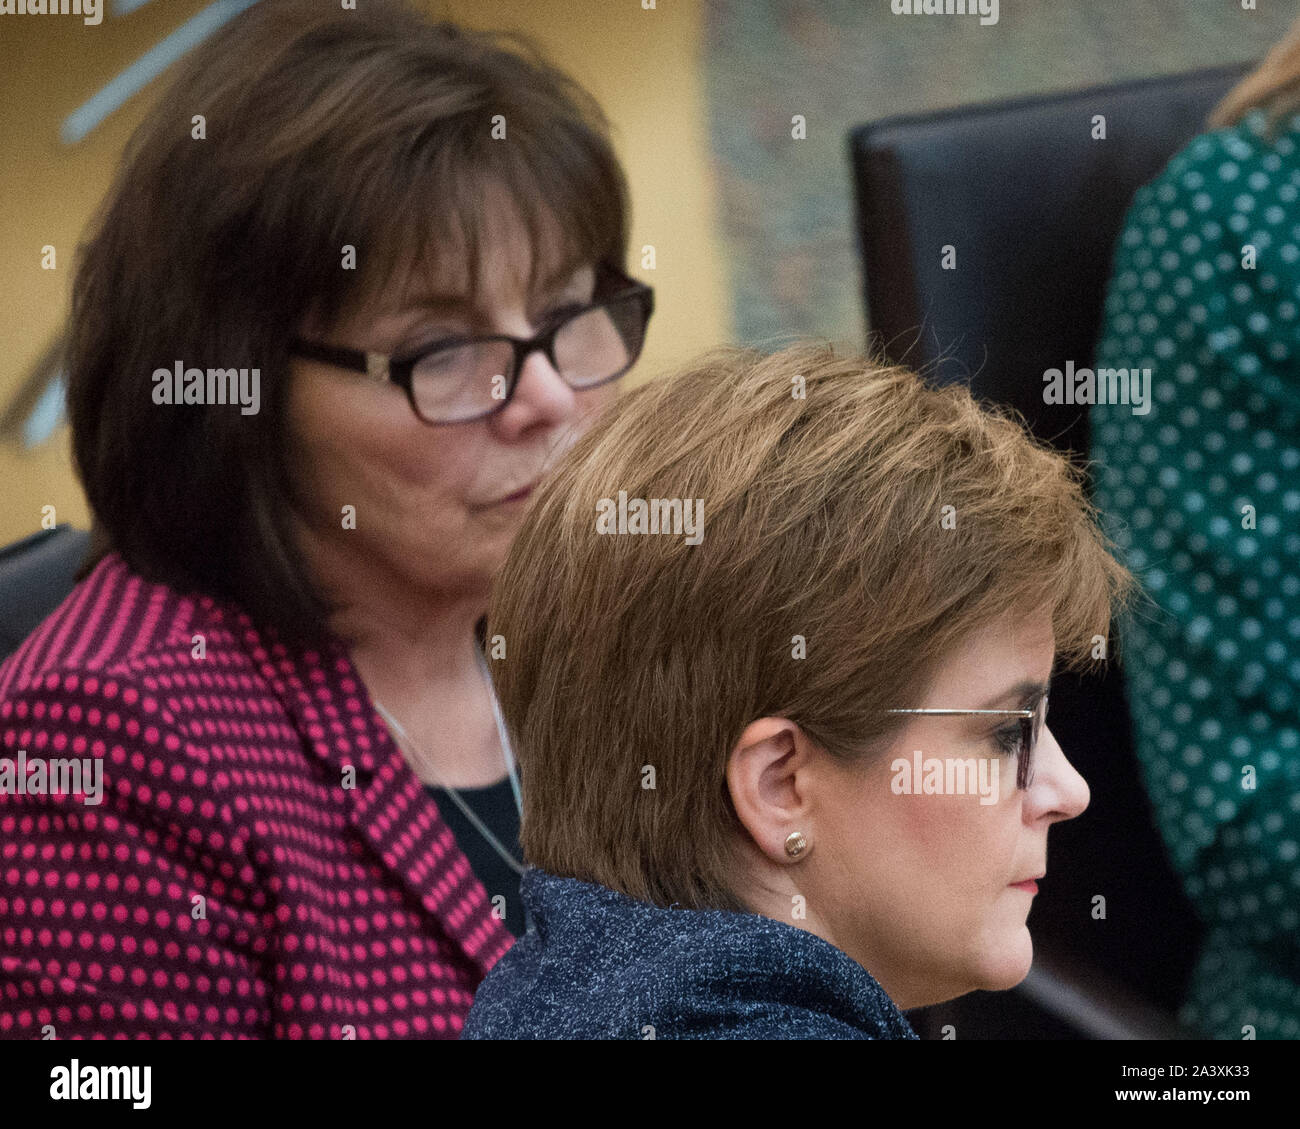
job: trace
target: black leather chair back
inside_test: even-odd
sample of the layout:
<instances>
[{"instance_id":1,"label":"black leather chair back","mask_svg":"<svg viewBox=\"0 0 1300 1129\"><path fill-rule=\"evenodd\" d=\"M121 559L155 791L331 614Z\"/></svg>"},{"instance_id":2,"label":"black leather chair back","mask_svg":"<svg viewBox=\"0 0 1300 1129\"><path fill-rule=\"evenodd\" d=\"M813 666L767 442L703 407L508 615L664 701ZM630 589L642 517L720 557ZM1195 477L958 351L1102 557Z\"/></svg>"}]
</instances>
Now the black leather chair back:
<instances>
[{"instance_id":1,"label":"black leather chair back","mask_svg":"<svg viewBox=\"0 0 1300 1129\"><path fill-rule=\"evenodd\" d=\"M1248 68L1235 66L1076 92L885 120L860 126L849 135L869 325L889 355L942 380L969 380L977 395L1018 408L1040 436L1081 453L1086 450L1086 410L1043 405L1043 372L1072 360L1080 367L1091 363L1114 243L1135 190L1158 175L1170 157L1202 130L1209 110ZM956 270L943 268L943 247L955 248ZM1093 140L1094 118L1104 117L1105 140Z\"/></svg>"},{"instance_id":2,"label":"black leather chair back","mask_svg":"<svg viewBox=\"0 0 1300 1129\"><path fill-rule=\"evenodd\" d=\"M1048 368L1091 366L1115 241L1134 192L1199 132L1211 108L1249 68L1240 65L1103 88L869 123L849 135L868 318L876 348L939 381L967 380L978 397L1017 407L1039 436L1076 455L1087 456L1087 410L1043 404L1043 374ZM1182 995L1203 931L1169 864L1138 773L1122 679L1114 668L1104 679L1059 678L1053 683L1052 731L1092 787L1092 806L1081 818L1052 829L1048 873L1030 919L1035 936L1072 965L1090 965L1150 1003L1171 1010ZM1107 920L1094 920L1090 911L1096 894L1106 896ZM945 245L955 249L956 270L943 270ZM1097 116L1104 117L1105 140L1093 139Z\"/></svg>"},{"instance_id":3,"label":"black leather chair back","mask_svg":"<svg viewBox=\"0 0 1300 1129\"><path fill-rule=\"evenodd\" d=\"M20 541L0 549L0 660L8 656L63 600L75 585L75 577L89 546L90 534L63 523L52 529L39 531Z\"/></svg>"}]
</instances>

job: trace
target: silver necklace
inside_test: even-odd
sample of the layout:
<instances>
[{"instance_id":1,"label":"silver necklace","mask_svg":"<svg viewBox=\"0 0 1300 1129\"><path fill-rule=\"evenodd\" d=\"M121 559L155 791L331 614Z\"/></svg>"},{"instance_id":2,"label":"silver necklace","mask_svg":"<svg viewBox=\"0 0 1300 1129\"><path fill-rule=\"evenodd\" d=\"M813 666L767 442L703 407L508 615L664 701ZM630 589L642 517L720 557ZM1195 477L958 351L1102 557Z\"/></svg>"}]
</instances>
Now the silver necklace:
<instances>
[{"instance_id":1,"label":"silver necklace","mask_svg":"<svg viewBox=\"0 0 1300 1129\"><path fill-rule=\"evenodd\" d=\"M510 743L484 657L476 645L475 654L487 686L496 727L517 809L522 819L522 803L521 790ZM513 871L522 876L526 870L504 846L455 789L438 781L433 773L435 786L442 788L500 857ZM404 745L411 756L418 756L419 751L401 724L380 701L372 696L375 706L394 733ZM418 757L431 774L427 757Z\"/></svg>"}]
</instances>

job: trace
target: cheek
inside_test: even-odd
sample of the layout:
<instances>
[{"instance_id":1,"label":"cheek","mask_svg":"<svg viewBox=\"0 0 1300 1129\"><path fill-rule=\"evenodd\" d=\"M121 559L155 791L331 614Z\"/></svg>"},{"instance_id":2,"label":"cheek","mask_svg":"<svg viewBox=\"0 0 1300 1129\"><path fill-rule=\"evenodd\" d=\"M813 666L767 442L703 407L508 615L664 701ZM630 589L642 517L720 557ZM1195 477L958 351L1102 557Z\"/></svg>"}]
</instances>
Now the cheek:
<instances>
[{"instance_id":1,"label":"cheek","mask_svg":"<svg viewBox=\"0 0 1300 1129\"><path fill-rule=\"evenodd\" d=\"M828 832L836 861L832 874L833 901L841 908L831 916L847 937L853 935L867 955L937 986L950 998L977 987L1011 987L1026 975L1029 950L1025 926L1028 896L1007 888L1024 832L1020 793L1001 794L996 804L980 804L978 795L895 795L885 775L851 786L848 781L830 790Z\"/></svg>"},{"instance_id":2,"label":"cheek","mask_svg":"<svg viewBox=\"0 0 1300 1129\"><path fill-rule=\"evenodd\" d=\"M419 423L411 413L403 395L394 388L391 395L376 395L376 389L344 385L332 379L304 380L294 401L294 471L310 491L305 500L310 507L334 512L345 503L369 509L371 523L383 523L400 512L418 508L428 516L431 501L454 501L474 466L464 435L444 435Z\"/></svg>"},{"instance_id":3,"label":"cheek","mask_svg":"<svg viewBox=\"0 0 1300 1129\"><path fill-rule=\"evenodd\" d=\"M386 443L380 435L375 437L372 456L368 461L374 470L388 477L390 488L404 496L417 499L441 498L452 504L461 502L472 484L476 471L483 464L470 434L439 434L421 425L421 433L405 431L389 435Z\"/></svg>"},{"instance_id":4,"label":"cheek","mask_svg":"<svg viewBox=\"0 0 1300 1129\"><path fill-rule=\"evenodd\" d=\"M1024 834L1020 793L1011 793L992 805L982 806L971 796L911 797L903 835L916 851L918 868L929 876L919 894L929 901L915 912L928 915L932 940L930 962L951 974L956 990L1011 988L1027 975L1033 952L1025 922L1032 902L1027 894L1008 887Z\"/></svg>"},{"instance_id":5,"label":"cheek","mask_svg":"<svg viewBox=\"0 0 1300 1129\"><path fill-rule=\"evenodd\" d=\"M575 393L574 398L576 410L570 429L575 436L582 433L593 424L600 415L615 403L619 394L619 383L600 386L596 388Z\"/></svg>"},{"instance_id":6,"label":"cheek","mask_svg":"<svg viewBox=\"0 0 1300 1129\"><path fill-rule=\"evenodd\" d=\"M996 867L998 859L1014 846L1014 829L1007 798L994 805L982 805L975 795L899 796L902 833L914 846L919 859L938 865L946 863L945 870L958 869L968 873Z\"/></svg>"},{"instance_id":7,"label":"cheek","mask_svg":"<svg viewBox=\"0 0 1300 1129\"><path fill-rule=\"evenodd\" d=\"M974 795L890 796L897 806L891 829L896 834L901 858L912 876L908 886L936 918L937 935L947 935L954 945L964 943L987 928L990 913L995 917L1003 912L1005 888L1014 863L1022 826L1019 800L1015 794L1001 797L996 804L982 805Z\"/></svg>"}]
</instances>

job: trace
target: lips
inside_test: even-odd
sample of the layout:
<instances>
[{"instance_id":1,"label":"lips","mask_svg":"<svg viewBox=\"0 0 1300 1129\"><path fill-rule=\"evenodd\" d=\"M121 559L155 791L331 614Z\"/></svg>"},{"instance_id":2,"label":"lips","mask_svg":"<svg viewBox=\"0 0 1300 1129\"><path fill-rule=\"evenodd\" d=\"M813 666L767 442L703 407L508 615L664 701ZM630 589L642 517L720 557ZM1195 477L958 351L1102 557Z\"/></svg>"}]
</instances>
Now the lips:
<instances>
[{"instance_id":1,"label":"lips","mask_svg":"<svg viewBox=\"0 0 1300 1129\"><path fill-rule=\"evenodd\" d=\"M534 482L508 494L499 497L492 501L479 504L473 508L480 509L487 509L506 504L524 500L529 497L538 485L538 480Z\"/></svg>"},{"instance_id":2,"label":"lips","mask_svg":"<svg viewBox=\"0 0 1300 1129\"><path fill-rule=\"evenodd\" d=\"M497 504L502 504L522 500L528 497L535 488L535 484L523 488L502 498Z\"/></svg>"}]
</instances>

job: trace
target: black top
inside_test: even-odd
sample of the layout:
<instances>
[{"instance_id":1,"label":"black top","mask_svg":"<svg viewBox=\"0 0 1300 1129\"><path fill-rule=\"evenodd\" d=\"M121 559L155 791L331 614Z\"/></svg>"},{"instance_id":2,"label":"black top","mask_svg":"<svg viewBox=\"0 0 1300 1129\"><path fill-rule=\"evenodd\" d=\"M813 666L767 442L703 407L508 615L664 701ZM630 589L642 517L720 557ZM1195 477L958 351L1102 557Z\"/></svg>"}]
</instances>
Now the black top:
<instances>
[{"instance_id":1,"label":"black top","mask_svg":"<svg viewBox=\"0 0 1300 1129\"><path fill-rule=\"evenodd\" d=\"M483 835L465 816L461 809L442 787L428 786L442 816L453 832L458 845L468 858L475 875L485 887L490 901L497 896L504 897L504 924L516 937L525 932L524 908L520 895L520 876L509 867ZM522 853L519 843L520 820L510 779L507 775L501 781L485 787L456 789L457 794L516 860L521 863Z\"/></svg>"}]
</instances>

